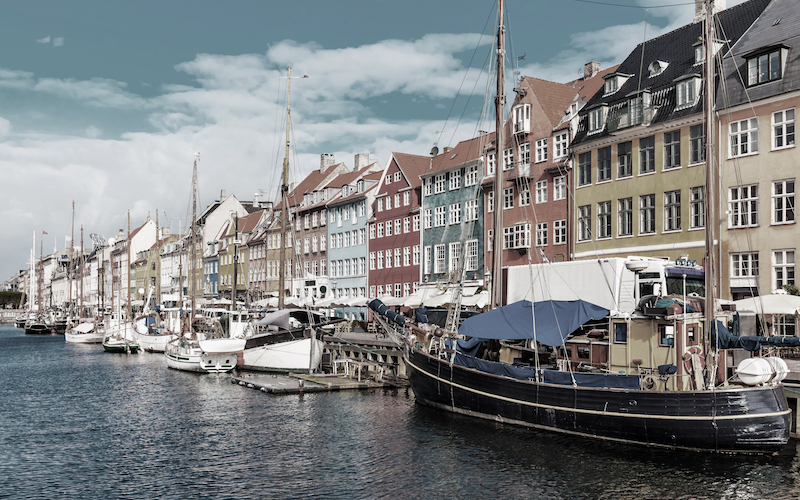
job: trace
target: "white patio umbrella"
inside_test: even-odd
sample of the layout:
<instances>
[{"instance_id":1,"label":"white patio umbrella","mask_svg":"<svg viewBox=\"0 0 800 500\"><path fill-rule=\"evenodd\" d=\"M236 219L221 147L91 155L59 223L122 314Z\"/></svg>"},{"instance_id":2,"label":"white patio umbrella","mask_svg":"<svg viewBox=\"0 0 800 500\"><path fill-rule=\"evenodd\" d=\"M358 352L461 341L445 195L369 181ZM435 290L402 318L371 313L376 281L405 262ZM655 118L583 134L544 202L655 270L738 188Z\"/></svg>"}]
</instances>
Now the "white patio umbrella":
<instances>
[{"instance_id":1,"label":"white patio umbrella","mask_svg":"<svg viewBox=\"0 0 800 500\"><path fill-rule=\"evenodd\" d=\"M750 310L760 314L783 315L797 315L800 310L800 296L785 294L770 294L768 295L758 296L734 301L738 310Z\"/></svg>"}]
</instances>

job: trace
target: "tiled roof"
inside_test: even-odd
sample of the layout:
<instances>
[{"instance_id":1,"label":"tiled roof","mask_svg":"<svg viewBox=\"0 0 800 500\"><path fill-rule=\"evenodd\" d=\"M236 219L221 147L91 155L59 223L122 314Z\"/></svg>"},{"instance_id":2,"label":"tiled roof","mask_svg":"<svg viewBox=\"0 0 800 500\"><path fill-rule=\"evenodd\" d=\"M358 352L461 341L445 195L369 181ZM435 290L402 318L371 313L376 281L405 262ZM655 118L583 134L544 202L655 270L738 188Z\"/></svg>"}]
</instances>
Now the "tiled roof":
<instances>
[{"instance_id":1,"label":"tiled roof","mask_svg":"<svg viewBox=\"0 0 800 500\"><path fill-rule=\"evenodd\" d=\"M780 80L745 88L741 78L747 78L745 55L755 50L784 44L791 48L790 54L800 49L800 11L796 0L773 0L765 9L749 30L740 37L724 61L725 94L717 93L717 109L737 105L800 89L800 65L793 64L795 59L790 57L784 66L785 71Z\"/></svg>"},{"instance_id":2,"label":"tiled roof","mask_svg":"<svg viewBox=\"0 0 800 500\"><path fill-rule=\"evenodd\" d=\"M426 156L416 155L404 153L394 152L392 156L395 162L402 171L405 176L412 187L416 188L421 186L420 175L427 171L430 165L430 157Z\"/></svg>"},{"instance_id":3,"label":"tiled roof","mask_svg":"<svg viewBox=\"0 0 800 500\"><path fill-rule=\"evenodd\" d=\"M692 23L638 45L618 67L617 73L633 75L614 93L604 97L604 88L600 88L588 102L587 109L601 104L609 104L609 112L613 111L615 106L624 106L629 99L628 95L636 91L647 90L651 92L651 105L658 110L650 123L659 123L702 112L703 100L699 98L695 106L675 111L675 79L693 73L702 74L703 66L694 64L694 45L702 35L703 23ZM718 23L724 31L725 38L732 43L736 42L758 17L771 0L752 0L722 11L717 15ZM587 113L583 112L573 145L588 140L594 140L608 135L608 129L586 136ZM662 61L669 64L659 75L649 76L648 67L655 61Z\"/></svg>"},{"instance_id":4,"label":"tiled roof","mask_svg":"<svg viewBox=\"0 0 800 500\"><path fill-rule=\"evenodd\" d=\"M450 169L481 157L486 149L492 145L494 140L494 133L491 133L460 142L453 149L435 156L430 163L430 167L419 175L425 176L434 172Z\"/></svg>"}]
</instances>

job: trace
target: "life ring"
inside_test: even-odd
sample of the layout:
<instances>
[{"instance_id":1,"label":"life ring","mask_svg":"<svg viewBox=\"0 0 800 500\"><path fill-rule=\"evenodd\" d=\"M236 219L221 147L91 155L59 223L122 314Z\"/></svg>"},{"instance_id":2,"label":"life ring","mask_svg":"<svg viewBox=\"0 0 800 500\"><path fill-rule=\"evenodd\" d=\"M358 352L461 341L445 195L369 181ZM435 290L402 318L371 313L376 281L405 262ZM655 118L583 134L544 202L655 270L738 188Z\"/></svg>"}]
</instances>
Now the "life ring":
<instances>
[{"instance_id":1,"label":"life ring","mask_svg":"<svg viewBox=\"0 0 800 500\"><path fill-rule=\"evenodd\" d=\"M689 347L682 357L685 370L689 374L693 374L693 369L691 360L693 355L697 354L699 356L700 366L702 368L704 368L705 357L701 348L697 346Z\"/></svg>"}]
</instances>

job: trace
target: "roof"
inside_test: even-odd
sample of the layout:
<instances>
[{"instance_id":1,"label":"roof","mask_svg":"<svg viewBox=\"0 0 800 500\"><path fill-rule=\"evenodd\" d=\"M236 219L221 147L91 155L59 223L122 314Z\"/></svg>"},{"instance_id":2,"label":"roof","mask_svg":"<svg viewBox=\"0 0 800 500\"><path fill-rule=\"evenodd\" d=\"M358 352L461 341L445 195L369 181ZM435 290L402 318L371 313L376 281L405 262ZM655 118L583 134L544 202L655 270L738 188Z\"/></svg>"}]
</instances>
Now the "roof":
<instances>
[{"instance_id":1,"label":"roof","mask_svg":"<svg viewBox=\"0 0 800 500\"><path fill-rule=\"evenodd\" d=\"M401 170L412 188L421 187L421 181L420 176L430 167L430 157L396 152L392 152L392 158L397 166Z\"/></svg>"},{"instance_id":2,"label":"roof","mask_svg":"<svg viewBox=\"0 0 800 500\"><path fill-rule=\"evenodd\" d=\"M800 48L800 33L797 28L800 24L800 9L797 9L797 2L792 0L773 0L764 10L762 14L746 32L741 36L723 62L726 94L717 96L717 109L733 106L800 89L800 65L792 64L793 60L786 61L785 71L780 80L764 84L746 88L740 77L747 77L745 56L755 50L784 44L796 49Z\"/></svg>"},{"instance_id":3,"label":"roof","mask_svg":"<svg viewBox=\"0 0 800 500\"><path fill-rule=\"evenodd\" d=\"M653 124L701 113L704 100L698 99L695 105L681 110L675 110L675 87L674 80L692 73L703 73L702 65L694 65L694 45L702 35L703 23L692 23L638 45L619 66L616 72L631 75L613 94L605 96L603 88L599 88L588 102L587 108L605 104L609 106L609 115L627 104L630 93L649 89L651 93L651 106L657 110L650 123ZM722 26L725 36L730 43L735 43L760 15L770 0L751 0L717 13L718 24ZM604 137L609 134L607 126L603 131L586 136L587 113L582 113L580 124L573 144ZM647 68L655 61L662 61L669 64L660 74L650 77Z\"/></svg>"},{"instance_id":4,"label":"roof","mask_svg":"<svg viewBox=\"0 0 800 500\"><path fill-rule=\"evenodd\" d=\"M478 137L460 142L452 149L436 156L429 162L429 168L425 169L420 175L424 177L440 171L446 171L482 157L485 150L493 144L494 137L494 133L482 135Z\"/></svg>"}]
</instances>

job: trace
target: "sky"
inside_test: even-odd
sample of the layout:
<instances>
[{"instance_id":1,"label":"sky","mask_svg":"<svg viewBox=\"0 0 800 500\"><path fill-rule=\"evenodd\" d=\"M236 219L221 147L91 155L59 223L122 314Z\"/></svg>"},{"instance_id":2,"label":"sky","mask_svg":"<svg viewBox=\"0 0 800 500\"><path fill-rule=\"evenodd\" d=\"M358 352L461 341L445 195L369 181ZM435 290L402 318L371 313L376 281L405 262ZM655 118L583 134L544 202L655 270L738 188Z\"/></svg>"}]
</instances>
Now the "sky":
<instances>
[{"instance_id":1,"label":"sky","mask_svg":"<svg viewBox=\"0 0 800 500\"><path fill-rule=\"evenodd\" d=\"M219 197L221 190L242 200L276 200L285 145L285 115L288 65L293 67L291 81L291 132L290 177L297 182L319 165L321 153L329 153L352 169L354 154L367 153L384 167L393 151L427 155L433 146L446 147L493 127L493 109L484 104L496 19L496 0L294 0L138 0L134 2L99 0L29 0L0 2L0 282L28 267L34 231L38 256L42 231L44 254L68 247L73 221L76 246L83 226L87 248L91 232L109 238L126 227L129 210L133 229L152 217L176 233L184 231L191 212L191 167L198 152L199 211ZM620 63L637 44L691 22L695 8L689 0L523 0L507 0L507 78L512 88L515 74L566 83L582 75L584 63L597 60L603 68ZM727 0L728 8L741 1Z\"/></svg>"}]
</instances>

